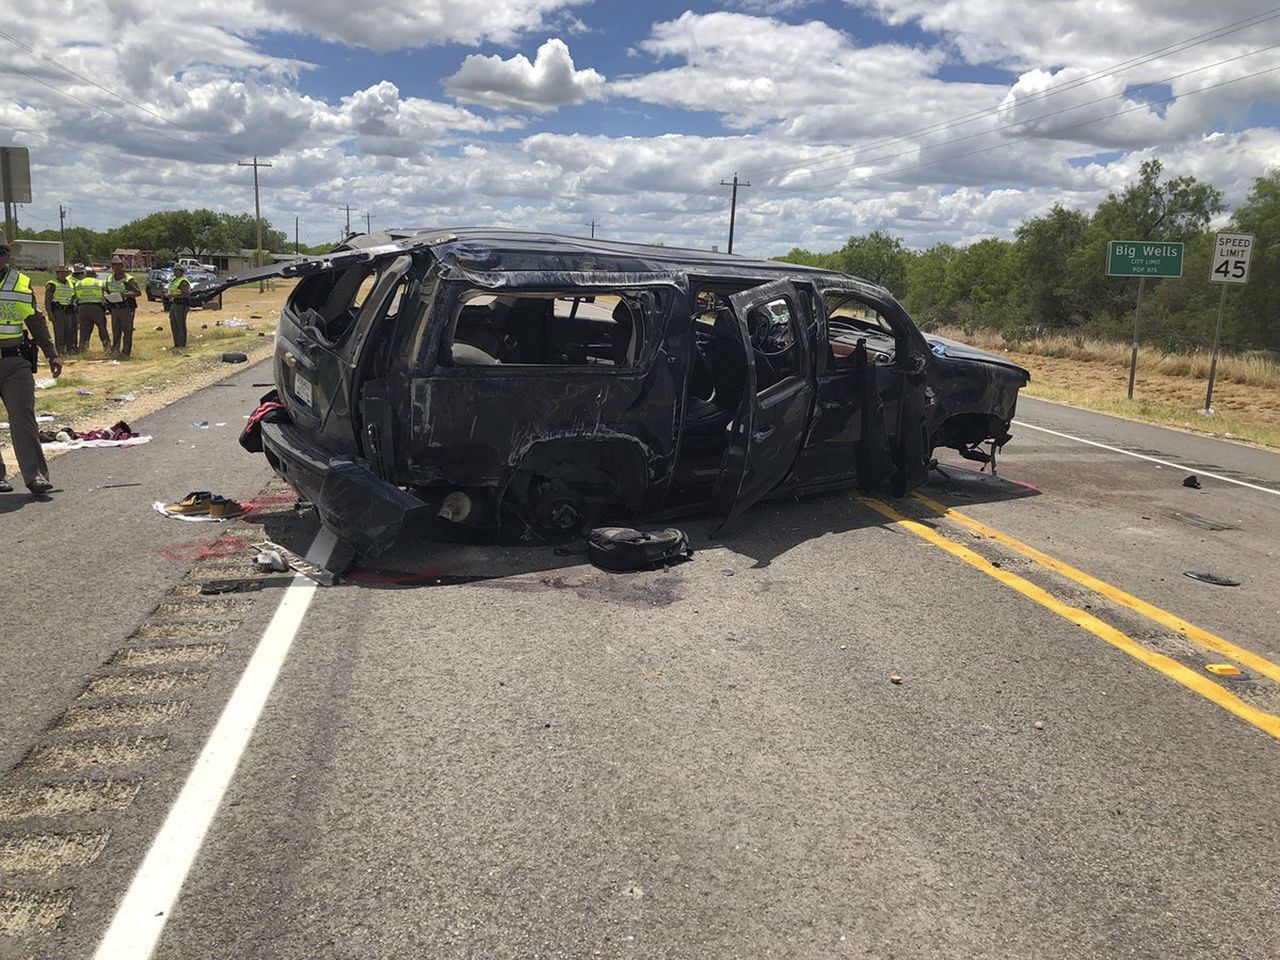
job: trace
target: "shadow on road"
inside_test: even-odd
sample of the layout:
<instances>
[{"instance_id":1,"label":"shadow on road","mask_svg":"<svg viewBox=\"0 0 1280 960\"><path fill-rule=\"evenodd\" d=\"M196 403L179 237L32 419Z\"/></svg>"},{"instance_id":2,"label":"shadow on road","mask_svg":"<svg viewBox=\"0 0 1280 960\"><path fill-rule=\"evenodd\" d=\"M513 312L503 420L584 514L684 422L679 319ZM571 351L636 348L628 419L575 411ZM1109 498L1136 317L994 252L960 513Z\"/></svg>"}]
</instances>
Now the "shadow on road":
<instances>
[{"instance_id":1,"label":"shadow on road","mask_svg":"<svg viewBox=\"0 0 1280 960\"><path fill-rule=\"evenodd\" d=\"M587 559L583 540L560 543L497 539L490 535L474 534L430 517L405 530L391 549L378 558L359 558L342 577L346 584L378 589L401 589L451 585L534 576L528 587L584 589L588 586L580 575L566 576L564 571L581 566ZM699 515L668 524L655 522L642 527L677 526L686 532L695 551L722 547L752 560L755 568L767 568L774 560L801 545L821 537L886 524L882 516L857 502L856 492L840 491L820 496L768 502L755 507L715 538L709 533L718 524L715 516ZM923 492L954 505L1019 499L1040 494L1034 487L962 467L946 466L944 475L936 472ZM302 555L318 529L312 511L264 517L263 534ZM629 574L601 573L597 576L615 583Z\"/></svg>"}]
</instances>

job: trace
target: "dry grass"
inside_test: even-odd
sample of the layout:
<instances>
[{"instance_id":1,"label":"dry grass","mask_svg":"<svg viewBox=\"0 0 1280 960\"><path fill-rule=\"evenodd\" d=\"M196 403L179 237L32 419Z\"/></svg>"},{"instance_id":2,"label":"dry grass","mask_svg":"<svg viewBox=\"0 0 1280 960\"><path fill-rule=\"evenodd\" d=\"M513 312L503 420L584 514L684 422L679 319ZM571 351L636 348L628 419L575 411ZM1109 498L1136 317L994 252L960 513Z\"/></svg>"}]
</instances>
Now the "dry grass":
<instances>
[{"instance_id":1,"label":"dry grass","mask_svg":"<svg viewBox=\"0 0 1280 960\"><path fill-rule=\"evenodd\" d=\"M192 310L188 317L189 345L182 355L173 354L167 316L159 303L140 302L136 318L132 359L118 360L102 352L95 334L90 352L64 357L64 370L55 387L37 391L37 410L57 413L57 425L67 424L79 429L108 426L121 418L131 422L245 367L221 363L221 353L232 351L244 352L252 362L270 355L280 307L293 284L280 284L260 295L255 286L227 289L222 310ZM247 328L225 326L225 321L237 318L247 322ZM49 378L49 371L42 358L39 378ZM127 395L134 395L134 401L116 400Z\"/></svg>"},{"instance_id":2,"label":"dry grass","mask_svg":"<svg viewBox=\"0 0 1280 960\"><path fill-rule=\"evenodd\" d=\"M1147 347L1140 348L1134 401L1126 399L1130 345L1084 338L1058 336L1029 340L1008 340L995 331L942 328L940 334L1004 354L1032 372L1032 383L1023 391L1027 395L1153 423L1280 448L1280 365L1264 354L1221 354L1219 360L1212 415L1202 415L1208 374L1208 353L1169 354Z\"/></svg>"}]
</instances>

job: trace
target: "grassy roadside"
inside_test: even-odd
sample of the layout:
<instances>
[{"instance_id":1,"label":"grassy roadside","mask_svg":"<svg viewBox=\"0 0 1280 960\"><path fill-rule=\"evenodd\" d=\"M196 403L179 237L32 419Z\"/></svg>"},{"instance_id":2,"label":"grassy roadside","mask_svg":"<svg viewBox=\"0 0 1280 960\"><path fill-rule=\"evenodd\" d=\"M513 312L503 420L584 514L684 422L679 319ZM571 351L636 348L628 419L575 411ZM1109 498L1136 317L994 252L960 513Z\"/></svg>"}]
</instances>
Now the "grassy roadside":
<instances>
[{"instance_id":1,"label":"grassy roadside","mask_svg":"<svg viewBox=\"0 0 1280 960\"><path fill-rule=\"evenodd\" d=\"M1152 348L1140 348L1134 401L1126 399L1130 348L1125 344L1068 337L1053 337L1027 341L1007 341L997 332L942 328L937 333L1001 353L1028 369L1033 379L1023 394L1132 419L1280 449L1280 365L1260 354L1220 356L1211 416L1202 414L1207 382L1209 354L1166 354Z\"/></svg>"},{"instance_id":2,"label":"grassy roadside","mask_svg":"<svg viewBox=\"0 0 1280 960\"><path fill-rule=\"evenodd\" d=\"M245 364L222 363L221 354L234 351L247 354L250 364L271 355L278 312L291 286L278 285L260 295L256 287L235 288L225 291L223 310L193 310L188 317L189 344L182 354L172 352L168 319L160 304L140 301L137 314L132 358L123 361L103 352L95 334L89 352L64 357L64 369L54 386L36 391L37 412L55 414L54 424L42 424L42 428L67 424L78 430L106 427L121 419L132 422L225 377L245 369ZM38 380L48 380L50 373L42 356ZM9 455L7 431L0 431L0 439Z\"/></svg>"}]
</instances>

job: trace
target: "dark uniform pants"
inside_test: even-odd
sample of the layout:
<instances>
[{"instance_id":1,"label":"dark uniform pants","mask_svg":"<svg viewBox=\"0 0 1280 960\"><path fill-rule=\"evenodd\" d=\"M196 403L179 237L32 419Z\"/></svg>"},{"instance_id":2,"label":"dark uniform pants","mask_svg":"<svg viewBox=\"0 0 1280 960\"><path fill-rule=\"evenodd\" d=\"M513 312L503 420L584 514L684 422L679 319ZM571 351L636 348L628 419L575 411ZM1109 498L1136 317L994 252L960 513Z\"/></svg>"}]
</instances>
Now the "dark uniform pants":
<instances>
[{"instance_id":1,"label":"dark uniform pants","mask_svg":"<svg viewBox=\"0 0 1280 960\"><path fill-rule=\"evenodd\" d=\"M29 487L38 478L48 480L48 466L39 440L35 406L35 381L28 360L22 356L0 357L0 397L6 409L10 427L10 437L24 482ZM6 478L6 466L0 456L0 479Z\"/></svg>"},{"instance_id":2,"label":"dark uniform pants","mask_svg":"<svg viewBox=\"0 0 1280 960\"><path fill-rule=\"evenodd\" d=\"M56 349L59 354L78 352L79 346L78 317L75 305L60 306L56 304L53 306L52 321Z\"/></svg>"},{"instance_id":3,"label":"dark uniform pants","mask_svg":"<svg viewBox=\"0 0 1280 960\"><path fill-rule=\"evenodd\" d=\"M132 306L120 306L111 308L111 336L112 350L127 356L131 355L133 335L134 335L136 307Z\"/></svg>"},{"instance_id":4,"label":"dark uniform pants","mask_svg":"<svg viewBox=\"0 0 1280 960\"><path fill-rule=\"evenodd\" d=\"M78 308L80 329L80 348L85 351L89 349L92 333L96 327L103 351L108 351L110 347L107 330L105 311L101 304L80 304Z\"/></svg>"},{"instance_id":5,"label":"dark uniform pants","mask_svg":"<svg viewBox=\"0 0 1280 960\"><path fill-rule=\"evenodd\" d=\"M169 308L169 314L171 331L175 348L185 348L187 344L187 317L189 309L189 301L175 299L170 301Z\"/></svg>"}]
</instances>

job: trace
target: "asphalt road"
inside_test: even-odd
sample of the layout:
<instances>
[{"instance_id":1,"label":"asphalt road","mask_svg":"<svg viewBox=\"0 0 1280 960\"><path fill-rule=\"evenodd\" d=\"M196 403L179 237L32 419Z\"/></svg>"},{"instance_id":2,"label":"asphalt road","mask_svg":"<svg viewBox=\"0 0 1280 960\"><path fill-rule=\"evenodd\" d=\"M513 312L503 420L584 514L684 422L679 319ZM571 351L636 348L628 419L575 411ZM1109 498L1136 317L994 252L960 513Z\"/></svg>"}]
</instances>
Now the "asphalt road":
<instances>
[{"instance_id":1,"label":"asphalt road","mask_svg":"<svg viewBox=\"0 0 1280 960\"><path fill-rule=\"evenodd\" d=\"M315 529L233 440L264 376L250 370L144 422L154 443L129 451L77 451L53 463L61 493L0 515L16 538L25 601L5 622L0 807L0 958L146 957L152 931L156 958L627 957L1279 957L1280 605L1280 455L1028 400L995 478L957 462L917 497L886 504L844 495L760 506L716 541L694 520L695 558L664 572L610 575L547 548L407 544L330 590L270 579L262 591L200 597L200 583L251 575L249 543L261 536L304 549ZM198 487L262 500L251 524L188 526L150 513L150 501ZM1185 571L1206 571L1241 581L1235 588L1196 582ZM1237 678L1205 670L1234 662Z\"/></svg>"}]
</instances>

